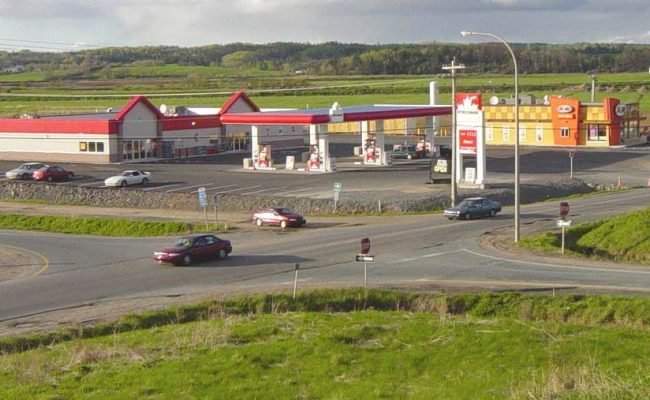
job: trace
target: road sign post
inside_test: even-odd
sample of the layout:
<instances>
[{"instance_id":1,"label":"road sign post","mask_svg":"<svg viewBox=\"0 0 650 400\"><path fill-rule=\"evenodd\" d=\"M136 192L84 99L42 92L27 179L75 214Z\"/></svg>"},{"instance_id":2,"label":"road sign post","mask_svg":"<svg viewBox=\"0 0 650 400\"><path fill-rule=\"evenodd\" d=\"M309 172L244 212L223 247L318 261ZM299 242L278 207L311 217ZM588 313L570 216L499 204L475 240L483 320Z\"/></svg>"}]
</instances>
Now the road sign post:
<instances>
[{"instance_id":1,"label":"road sign post","mask_svg":"<svg viewBox=\"0 0 650 400\"><path fill-rule=\"evenodd\" d=\"M337 206L338 201L340 196L340 192L342 191L342 183L338 182L337 182L335 183L334 184L333 190L334 194L334 212L336 212Z\"/></svg>"},{"instance_id":2,"label":"road sign post","mask_svg":"<svg viewBox=\"0 0 650 400\"><path fill-rule=\"evenodd\" d=\"M200 208L201 207L204 209L206 230L207 230L209 225L208 222L208 214L207 207L208 203L207 199L207 195L205 187L201 187L197 189L197 190Z\"/></svg>"},{"instance_id":3,"label":"road sign post","mask_svg":"<svg viewBox=\"0 0 650 400\"><path fill-rule=\"evenodd\" d=\"M571 151L569 152L570 164L570 178L573 179L573 163L576 151Z\"/></svg>"},{"instance_id":4,"label":"road sign post","mask_svg":"<svg viewBox=\"0 0 650 400\"><path fill-rule=\"evenodd\" d=\"M565 228L571 226L571 220L566 220L562 219L560 220L556 220L556 226L561 228L561 254L565 254Z\"/></svg>"}]
</instances>

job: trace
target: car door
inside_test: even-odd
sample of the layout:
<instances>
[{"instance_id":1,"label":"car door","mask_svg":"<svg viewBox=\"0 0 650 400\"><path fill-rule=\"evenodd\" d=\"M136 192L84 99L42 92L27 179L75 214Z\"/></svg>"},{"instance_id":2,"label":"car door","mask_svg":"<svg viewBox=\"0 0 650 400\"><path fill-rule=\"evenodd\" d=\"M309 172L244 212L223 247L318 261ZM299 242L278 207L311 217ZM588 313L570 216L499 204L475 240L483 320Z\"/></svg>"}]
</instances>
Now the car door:
<instances>
[{"instance_id":1,"label":"car door","mask_svg":"<svg viewBox=\"0 0 650 400\"><path fill-rule=\"evenodd\" d=\"M208 246L205 237L199 237L195 239L193 247L193 258L196 260L204 260L209 258L210 246Z\"/></svg>"},{"instance_id":2,"label":"car door","mask_svg":"<svg viewBox=\"0 0 650 400\"><path fill-rule=\"evenodd\" d=\"M140 175L138 171L132 171L127 178L129 184L131 185L135 184L140 183Z\"/></svg>"}]
</instances>

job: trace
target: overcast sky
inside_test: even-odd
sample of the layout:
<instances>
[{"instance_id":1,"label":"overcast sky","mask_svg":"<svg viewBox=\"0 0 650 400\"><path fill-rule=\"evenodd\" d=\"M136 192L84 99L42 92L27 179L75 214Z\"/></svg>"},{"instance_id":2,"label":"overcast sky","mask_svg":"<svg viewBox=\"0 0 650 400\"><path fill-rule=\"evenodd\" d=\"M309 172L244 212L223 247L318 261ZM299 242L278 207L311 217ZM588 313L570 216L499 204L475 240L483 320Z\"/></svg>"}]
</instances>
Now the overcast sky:
<instances>
[{"instance_id":1,"label":"overcast sky","mask_svg":"<svg viewBox=\"0 0 650 400\"><path fill-rule=\"evenodd\" d=\"M64 0L0 0L0 49L70 50L75 42L82 48L102 46L176 45L185 47L236 42L260 43L281 42L319 43L328 41L375 44L394 43L452 42L463 43L485 41L480 38L462 38L459 31L469 30L493 33L510 42L567 43L585 42L650 43L650 0L317 0Z\"/></svg>"}]
</instances>

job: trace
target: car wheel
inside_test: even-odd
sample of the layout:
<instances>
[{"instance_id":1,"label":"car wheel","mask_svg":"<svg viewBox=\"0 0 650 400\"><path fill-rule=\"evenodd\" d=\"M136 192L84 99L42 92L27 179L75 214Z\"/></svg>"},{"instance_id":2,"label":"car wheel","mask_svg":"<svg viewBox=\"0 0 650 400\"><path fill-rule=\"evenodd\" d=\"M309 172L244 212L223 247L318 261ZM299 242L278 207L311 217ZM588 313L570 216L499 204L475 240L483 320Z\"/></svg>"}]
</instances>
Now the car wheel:
<instances>
[{"instance_id":1,"label":"car wheel","mask_svg":"<svg viewBox=\"0 0 650 400\"><path fill-rule=\"evenodd\" d=\"M464 219L466 220L470 220L471 218L471 214L469 213L465 213L464 215Z\"/></svg>"},{"instance_id":2,"label":"car wheel","mask_svg":"<svg viewBox=\"0 0 650 400\"><path fill-rule=\"evenodd\" d=\"M412 155L407 155L407 159L410 160L413 158Z\"/></svg>"},{"instance_id":3,"label":"car wheel","mask_svg":"<svg viewBox=\"0 0 650 400\"><path fill-rule=\"evenodd\" d=\"M123 188L127 186L127 182L125 181L121 181L120 186L121 187Z\"/></svg>"},{"instance_id":4,"label":"car wheel","mask_svg":"<svg viewBox=\"0 0 650 400\"><path fill-rule=\"evenodd\" d=\"M25 173L21 176L21 179L26 180L28 180L30 178L29 174Z\"/></svg>"},{"instance_id":5,"label":"car wheel","mask_svg":"<svg viewBox=\"0 0 650 400\"><path fill-rule=\"evenodd\" d=\"M143 178L142 183L144 185L148 184L148 182L149 182L147 178Z\"/></svg>"},{"instance_id":6,"label":"car wheel","mask_svg":"<svg viewBox=\"0 0 650 400\"><path fill-rule=\"evenodd\" d=\"M495 217L497 212L496 211L495 209L491 209L489 213L490 218L491 217Z\"/></svg>"},{"instance_id":7,"label":"car wheel","mask_svg":"<svg viewBox=\"0 0 650 400\"><path fill-rule=\"evenodd\" d=\"M284 229L287 227L287 222L288 221L284 220L280 222L280 226L283 230Z\"/></svg>"},{"instance_id":8,"label":"car wheel","mask_svg":"<svg viewBox=\"0 0 650 400\"><path fill-rule=\"evenodd\" d=\"M226 250L224 249L219 249L218 253L217 254L217 258L220 259L226 259L228 256L228 254Z\"/></svg>"},{"instance_id":9,"label":"car wheel","mask_svg":"<svg viewBox=\"0 0 650 400\"><path fill-rule=\"evenodd\" d=\"M260 227L263 225L263 221L262 220L258 218L257 220L256 218L256 222L255 220L257 226Z\"/></svg>"},{"instance_id":10,"label":"car wheel","mask_svg":"<svg viewBox=\"0 0 650 400\"><path fill-rule=\"evenodd\" d=\"M190 266L192 263L192 259L190 255L189 254L184 256L182 261L184 266Z\"/></svg>"},{"instance_id":11,"label":"car wheel","mask_svg":"<svg viewBox=\"0 0 650 400\"><path fill-rule=\"evenodd\" d=\"M50 176L48 176L47 179L48 182L52 182L52 177Z\"/></svg>"}]
</instances>

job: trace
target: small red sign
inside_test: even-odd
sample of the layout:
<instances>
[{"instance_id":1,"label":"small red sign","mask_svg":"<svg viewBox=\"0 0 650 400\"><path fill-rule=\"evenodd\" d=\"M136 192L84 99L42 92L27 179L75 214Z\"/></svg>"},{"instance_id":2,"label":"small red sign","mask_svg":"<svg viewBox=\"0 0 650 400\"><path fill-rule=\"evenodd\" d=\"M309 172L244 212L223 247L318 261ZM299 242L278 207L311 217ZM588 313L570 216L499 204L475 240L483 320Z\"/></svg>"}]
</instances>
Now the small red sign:
<instances>
[{"instance_id":1,"label":"small red sign","mask_svg":"<svg viewBox=\"0 0 650 400\"><path fill-rule=\"evenodd\" d=\"M477 131L475 130L459 129L459 150L460 154L477 154Z\"/></svg>"},{"instance_id":2,"label":"small red sign","mask_svg":"<svg viewBox=\"0 0 650 400\"><path fill-rule=\"evenodd\" d=\"M567 202L561 202L560 205L560 216L562 216L563 217L568 215L570 210L569 203Z\"/></svg>"},{"instance_id":3,"label":"small red sign","mask_svg":"<svg viewBox=\"0 0 650 400\"><path fill-rule=\"evenodd\" d=\"M362 238L361 241L361 254L368 254L370 250L371 246L371 243L369 238Z\"/></svg>"}]
</instances>

